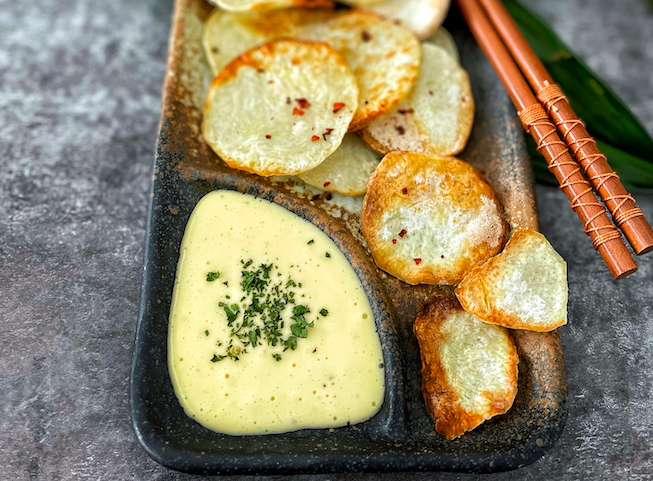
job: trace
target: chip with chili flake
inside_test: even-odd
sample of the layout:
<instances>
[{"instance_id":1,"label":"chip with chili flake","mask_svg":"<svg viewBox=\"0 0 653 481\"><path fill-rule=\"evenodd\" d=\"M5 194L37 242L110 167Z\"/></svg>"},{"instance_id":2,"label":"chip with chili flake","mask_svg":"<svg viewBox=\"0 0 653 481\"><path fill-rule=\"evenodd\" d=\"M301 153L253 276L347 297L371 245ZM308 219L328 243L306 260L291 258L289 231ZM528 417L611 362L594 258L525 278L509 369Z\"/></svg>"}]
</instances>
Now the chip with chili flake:
<instances>
[{"instance_id":1,"label":"chip with chili flake","mask_svg":"<svg viewBox=\"0 0 653 481\"><path fill-rule=\"evenodd\" d=\"M315 168L298 176L305 182L320 189L347 195L358 195L365 194L367 181L379 163L378 154L365 145L355 132L346 134L341 144L335 152L321 164ZM329 142L333 141L333 137L329 136Z\"/></svg>"},{"instance_id":2,"label":"chip with chili flake","mask_svg":"<svg viewBox=\"0 0 653 481\"><path fill-rule=\"evenodd\" d=\"M378 266L390 274L410 284L428 284L457 285L472 270L500 252L507 235L507 224L503 218L501 208L491 187L483 181L470 165L457 159L410 152L394 152L386 155L369 180L362 213L362 232ZM407 194L399 194L405 187Z\"/></svg>"},{"instance_id":3,"label":"chip with chili flake","mask_svg":"<svg viewBox=\"0 0 653 481\"><path fill-rule=\"evenodd\" d=\"M206 103L202 132L207 143L230 167L266 176L279 175L295 175L313 169L335 152L348 130L357 104L358 88L355 77L343 57L327 44L285 39L279 39L261 45L242 54L217 75L210 87ZM348 105L336 114L332 112L332 104L342 101ZM260 74L251 75L252 64L264 71ZM321 141L323 132L328 134L328 141ZM287 98L293 99L289 108ZM267 83L274 79L273 87ZM321 99L311 103L310 99Z\"/></svg>"}]
</instances>

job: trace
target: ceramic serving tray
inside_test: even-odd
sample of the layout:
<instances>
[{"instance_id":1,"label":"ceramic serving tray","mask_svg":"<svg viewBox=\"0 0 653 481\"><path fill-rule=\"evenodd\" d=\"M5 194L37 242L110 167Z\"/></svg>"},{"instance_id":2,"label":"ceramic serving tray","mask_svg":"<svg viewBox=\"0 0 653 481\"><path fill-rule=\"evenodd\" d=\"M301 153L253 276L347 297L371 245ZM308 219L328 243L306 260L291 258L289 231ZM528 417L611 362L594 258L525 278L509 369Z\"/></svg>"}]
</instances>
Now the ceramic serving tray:
<instances>
[{"instance_id":1,"label":"ceramic serving tray","mask_svg":"<svg viewBox=\"0 0 653 481\"><path fill-rule=\"evenodd\" d=\"M202 0L178 0L175 8L149 216L141 302L133 359L130 389L131 417L138 441L155 460L171 468L196 473L289 473L357 471L442 470L486 472L514 469L533 462L551 448L561 433L568 412L564 363L558 333L511 331L519 353L519 391L511 411L450 442L435 432L422 399L419 350L411 329L414 319L426 299L435 294L452 294L451 289L428 286L410 286L377 270L360 233L360 206L363 198L327 194L290 179L267 179L229 169L203 142L200 131L204 99L211 76L201 48L202 25L212 8ZM167 336L169 311L181 241L189 215L202 196L215 189L229 189L248 193L275 202L318 226L333 239L354 267L370 299L383 348L387 392L382 410L366 423L334 429L314 429L267 436L228 436L209 431L185 415L174 394L167 367ZM453 34L461 54L461 62L470 75L476 106L475 124L467 147L460 157L474 166L495 189L511 227L537 227L532 179L520 124L505 92L456 11L452 9L445 25Z\"/></svg>"}]
</instances>

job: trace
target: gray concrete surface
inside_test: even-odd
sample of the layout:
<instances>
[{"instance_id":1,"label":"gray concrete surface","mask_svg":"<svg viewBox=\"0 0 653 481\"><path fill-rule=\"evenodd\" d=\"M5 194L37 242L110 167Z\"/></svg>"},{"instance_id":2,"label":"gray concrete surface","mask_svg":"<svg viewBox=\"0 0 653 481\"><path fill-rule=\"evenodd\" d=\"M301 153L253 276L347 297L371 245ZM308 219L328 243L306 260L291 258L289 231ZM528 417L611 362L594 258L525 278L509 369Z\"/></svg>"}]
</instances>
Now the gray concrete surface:
<instances>
[{"instance_id":1,"label":"gray concrete surface","mask_svg":"<svg viewBox=\"0 0 653 481\"><path fill-rule=\"evenodd\" d=\"M138 445L131 430L128 411L128 376L138 306L147 200L159 112L172 0L119 0L100 2L77 0L0 0L0 319L0 479L186 480L194 478L170 471L153 462ZM564 196L554 188L537 186L542 230L569 263L570 324L561 330L568 371L570 414L565 431L556 446L536 463L522 470L485 477L494 480L635 480L653 479L653 255L640 259L640 272L618 283L611 280L598 255L594 254ZM616 1L605 0L527 0L614 89L653 132L653 6L645 0ZM405 474L316 476L320 479L404 479ZM411 474L414 479L471 480L475 474ZM637 197L648 218L653 221L653 196Z\"/></svg>"}]
</instances>

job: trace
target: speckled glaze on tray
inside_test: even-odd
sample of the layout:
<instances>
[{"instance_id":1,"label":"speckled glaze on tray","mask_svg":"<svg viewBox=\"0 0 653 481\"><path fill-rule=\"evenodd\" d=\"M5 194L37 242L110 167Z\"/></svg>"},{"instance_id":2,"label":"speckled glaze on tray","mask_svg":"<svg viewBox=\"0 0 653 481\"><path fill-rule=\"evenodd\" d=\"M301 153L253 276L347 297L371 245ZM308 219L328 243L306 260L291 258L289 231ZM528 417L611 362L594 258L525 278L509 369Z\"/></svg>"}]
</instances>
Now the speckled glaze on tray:
<instances>
[{"instance_id":1,"label":"speckled glaze on tray","mask_svg":"<svg viewBox=\"0 0 653 481\"><path fill-rule=\"evenodd\" d=\"M412 333L412 324L425 299L437 293L453 294L451 289L428 286L409 286L376 269L360 232L360 216L352 206L342 207L341 198L294 186L292 181L275 181L231 170L203 143L200 131L204 98L211 77L200 44L202 24L212 8L202 0L177 0L163 98L163 113L155 163L140 312L133 359L130 393L132 422L139 442L155 460L174 469L198 473L292 473L354 471L442 470L488 472L514 469L533 462L551 448L562 431L567 413L566 377L558 333L511 332L519 353L519 392L511 410L451 442L434 432L434 424L427 415L422 396L418 345ZM354 267L370 299L383 348L386 377L386 396L382 410L371 421L337 429L307 430L277 435L238 437L212 433L186 416L177 401L167 371L167 333L169 309L181 241L189 215L201 197L214 189L230 189L255 195L279 204L317 225L337 243ZM460 157L474 166L495 189L511 226L537 227L532 180L521 129L508 97L457 13L453 8L445 25L452 32L461 53L461 63L469 71L476 103L475 125L467 147Z\"/></svg>"}]
</instances>

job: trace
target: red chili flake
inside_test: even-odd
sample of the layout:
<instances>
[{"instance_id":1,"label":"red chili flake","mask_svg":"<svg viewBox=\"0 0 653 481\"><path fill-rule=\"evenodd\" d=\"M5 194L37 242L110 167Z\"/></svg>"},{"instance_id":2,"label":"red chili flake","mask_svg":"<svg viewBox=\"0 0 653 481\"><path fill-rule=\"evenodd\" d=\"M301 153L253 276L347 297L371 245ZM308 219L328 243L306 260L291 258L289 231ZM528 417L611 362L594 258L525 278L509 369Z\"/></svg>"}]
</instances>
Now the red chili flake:
<instances>
[{"instance_id":1,"label":"red chili flake","mask_svg":"<svg viewBox=\"0 0 653 481\"><path fill-rule=\"evenodd\" d=\"M316 194L311 197L311 200L315 201L319 199L321 196L320 194Z\"/></svg>"},{"instance_id":2,"label":"red chili flake","mask_svg":"<svg viewBox=\"0 0 653 481\"><path fill-rule=\"evenodd\" d=\"M219 53L219 49L216 47L212 47L211 49L212 53L217 54Z\"/></svg>"},{"instance_id":3,"label":"red chili flake","mask_svg":"<svg viewBox=\"0 0 653 481\"><path fill-rule=\"evenodd\" d=\"M287 97L286 102L286 104L291 104L291 100L290 97Z\"/></svg>"},{"instance_id":4,"label":"red chili flake","mask_svg":"<svg viewBox=\"0 0 653 481\"><path fill-rule=\"evenodd\" d=\"M292 113L292 115L297 115L302 116L304 115L304 111L295 107L294 106Z\"/></svg>"},{"instance_id":5,"label":"red chili flake","mask_svg":"<svg viewBox=\"0 0 653 481\"><path fill-rule=\"evenodd\" d=\"M264 73L264 69L262 68L258 68L257 71L259 73Z\"/></svg>"},{"instance_id":6,"label":"red chili flake","mask_svg":"<svg viewBox=\"0 0 653 481\"><path fill-rule=\"evenodd\" d=\"M267 81L267 84L271 84L275 82L273 81L275 80L271 79Z\"/></svg>"},{"instance_id":7,"label":"red chili flake","mask_svg":"<svg viewBox=\"0 0 653 481\"><path fill-rule=\"evenodd\" d=\"M298 98L300 99L296 99L296 101L300 108L303 109L309 108L312 105L304 98Z\"/></svg>"},{"instance_id":8,"label":"red chili flake","mask_svg":"<svg viewBox=\"0 0 653 481\"><path fill-rule=\"evenodd\" d=\"M264 137L266 137L266 139L271 139L271 135L268 134Z\"/></svg>"},{"instance_id":9,"label":"red chili flake","mask_svg":"<svg viewBox=\"0 0 653 481\"><path fill-rule=\"evenodd\" d=\"M420 258L415 258L413 259L417 266L418 265L419 265L422 259Z\"/></svg>"},{"instance_id":10,"label":"red chili flake","mask_svg":"<svg viewBox=\"0 0 653 481\"><path fill-rule=\"evenodd\" d=\"M345 106L345 103L339 102L337 102L333 104L333 113L336 113Z\"/></svg>"},{"instance_id":11,"label":"red chili flake","mask_svg":"<svg viewBox=\"0 0 653 481\"><path fill-rule=\"evenodd\" d=\"M406 114L410 114L414 113L414 110L411 108L407 109L399 109L398 112L403 115Z\"/></svg>"},{"instance_id":12,"label":"red chili flake","mask_svg":"<svg viewBox=\"0 0 653 481\"><path fill-rule=\"evenodd\" d=\"M398 235L402 238L406 235L407 231L406 229L402 229L400 233Z\"/></svg>"},{"instance_id":13,"label":"red chili flake","mask_svg":"<svg viewBox=\"0 0 653 481\"><path fill-rule=\"evenodd\" d=\"M445 256L443 255L441 255L441 257L443 260Z\"/></svg>"},{"instance_id":14,"label":"red chili flake","mask_svg":"<svg viewBox=\"0 0 653 481\"><path fill-rule=\"evenodd\" d=\"M332 183L328 181L324 183L323 187L326 187Z\"/></svg>"},{"instance_id":15,"label":"red chili flake","mask_svg":"<svg viewBox=\"0 0 653 481\"><path fill-rule=\"evenodd\" d=\"M311 138L312 141L314 142L319 140L320 138L319 136L315 135L314 134Z\"/></svg>"},{"instance_id":16,"label":"red chili flake","mask_svg":"<svg viewBox=\"0 0 653 481\"><path fill-rule=\"evenodd\" d=\"M392 239L392 243L395 244L397 243L397 240L396 239Z\"/></svg>"},{"instance_id":17,"label":"red chili flake","mask_svg":"<svg viewBox=\"0 0 653 481\"><path fill-rule=\"evenodd\" d=\"M367 41L371 40L371 36L367 31L363 31L361 34L361 37L364 42L369 42Z\"/></svg>"},{"instance_id":18,"label":"red chili flake","mask_svg":"<svg viewBox=\"0 0 653 481\"><path fill-rule=\"evenodd\" d=\"M332 195L331 193L327 193L325 197L326 197L326 200L330 200L332 199Z\"/></svg>"},{"instance_id":19,"label":"red chili flake","mask_svg":"<svg viewBox=\"0 0 653 481\"><path fill-rule=\"evenodd\" d=\"M334 129L332 128L327 128L323 134L322 135L323 138L326 142L326 136L330 135Z\"/></svg>"},{"instance_id":20,"label":"red chili flake","mask_svg":"<svg viewBox=\"0 0 653 481\"><path fill-rule=\"evenodd\" d=\"M402 190L402 194L406 195L408 192L407 186L406 188L405 186Z\"/></svg>"},{"instance_id":21,"label":"red chili flake","mask_svg":"<svg viewBox=\"0 0 653 481\"><path fill-rule=\"evenodd\" d=\"M429 95L433 95L433 91L431 90L428 91Z\"/></svg>"},{"instance_id":22,"label":"red chili flake","mask_svg":"<svg viewBox=\"0 0 653 481\"><path fill-rule=\"evenodd\" d=\"M400 135L404 135L405 133L405 128L403 126L399 125L395 127L395 128L399 134Z\"/></svg>"}]
</instances>

